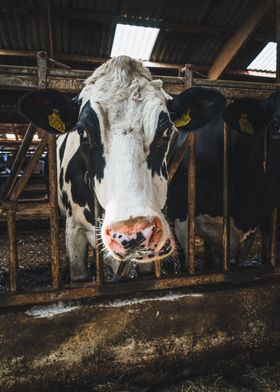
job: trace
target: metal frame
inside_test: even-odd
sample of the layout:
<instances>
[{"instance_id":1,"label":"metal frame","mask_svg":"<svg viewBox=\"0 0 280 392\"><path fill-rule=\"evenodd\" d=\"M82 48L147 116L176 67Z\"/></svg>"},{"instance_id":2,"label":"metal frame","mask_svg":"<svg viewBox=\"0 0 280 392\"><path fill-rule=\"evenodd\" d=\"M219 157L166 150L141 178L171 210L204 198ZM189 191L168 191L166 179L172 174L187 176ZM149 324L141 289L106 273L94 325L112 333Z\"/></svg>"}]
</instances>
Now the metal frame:
<instances>
[{"instance_id":1,"label":"metal frame","mask_svg":"<svg viewBox=\"0 0 280 392\"><path fill-rule=\"evenodd\" d=\"M103 262L99 244L96 248L96 277L95 282L76 285L67 285L61 286L59 253L58 228L57 184L56 171L56 146L55 137L51 135L43 137L31 162L30 161L22 178L16 183L17 176L35 131L35 127L31 123L22 144L18 151L11 173L6 184L0 200L0 211L4 209L7 213L8 236L9 240L10 291L0 292L0 307L80 298L127 294L142 291L146 291L214 284L229 282L239 283L270 278L278 278L280 274L280 268L276 262L276 226L277 214L274 210L272 223L273 231L271 238L271 265L261 267L256 270L230 271L229 264L230 233L228 177L229 173L229 133L226 126L224 130L224 180L223 189L224 197L223 244L224 248L223 263L223 273L195 274L195 200L196 196L195 177L196 170L195 159L195 133L191 132L185 139L176 157L169 156L169 183L175 173L187 150L189 155L188 174L188 219L188 272L183 273L180 277L164 279L159 279L161 275L160 262L154 262L154 274L156 279L139 279L134 281L109 284L103 282ZM44 290L32 290L22 293L18 292L17 273L16 220L17 200L47 144L49 155L49 170L50 206L51 246L52 287ZM90 74L86 71L77 71L62 69L49 69L47 63L47 55L43 52L38 52L38 67L0 67L4 73L0 75L0 87L5 88L56 88L69 92L78 92L82 86L82 80ZM215 89L222 92L229 99L247 96L261 98L266 97L275 89L275 85L260 83L237 82L227 81L212 81L193 78L192 71L186 67L186 78L163 77L164 87L168 93L176 94L191 86L201 86ZM95 220L101 216L101 208L95 196Z\"/></svg>"}]
</instances>

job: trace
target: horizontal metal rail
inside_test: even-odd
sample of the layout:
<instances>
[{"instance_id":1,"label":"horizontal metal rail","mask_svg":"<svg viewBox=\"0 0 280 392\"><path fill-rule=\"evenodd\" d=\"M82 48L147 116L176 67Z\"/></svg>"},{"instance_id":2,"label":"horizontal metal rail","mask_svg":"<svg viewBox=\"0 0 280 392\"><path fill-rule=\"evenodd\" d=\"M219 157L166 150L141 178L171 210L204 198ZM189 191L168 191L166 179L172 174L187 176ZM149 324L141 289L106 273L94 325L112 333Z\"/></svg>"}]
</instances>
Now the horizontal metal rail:
<instances>
[{"instance_id":1,"label":"horizontal metal rail","mask_svg":"<svg viewBox=\"0 0 280 392\"><path fill-rule=\"evenodd\" d=\"M64 300L74 300L86 298L101 298L135 294L161 290L178 289L209 286L213 287L223 285L239 284L266 283L271 282L271 278L279 282L280 276L280 266L274 268L270 265L266 265L256 269L250 269L244 270L240 274L240 270L223 273L198 274L193 276L182 276L173 278L149 279L139 279L136 281L113 283L105 283L99 287L93 283L87 283L83 285L72 284L70 289L67 285L60 290L44 289L30 290L28 293L24 292L11 295L4 293L0 293L0 307L6 307L35 304L39 304Z\"/></svg>"}]
</instances>

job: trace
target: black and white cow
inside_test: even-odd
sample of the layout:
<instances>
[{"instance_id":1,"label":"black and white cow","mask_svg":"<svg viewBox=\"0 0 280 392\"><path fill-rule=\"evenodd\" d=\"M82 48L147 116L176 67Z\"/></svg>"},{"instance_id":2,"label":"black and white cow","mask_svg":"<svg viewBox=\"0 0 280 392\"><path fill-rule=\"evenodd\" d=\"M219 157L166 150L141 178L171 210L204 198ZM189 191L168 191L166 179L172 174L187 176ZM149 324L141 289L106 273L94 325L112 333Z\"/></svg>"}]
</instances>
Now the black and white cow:
<instances>
[{"instance_id":1,"label":"black and white cow","mask_svg":"<svg viewBox=\"0 0 280 392\"><path fill-rule=\"evenodd\" d=\"M250 99L241 99L229 105L224 112L224 117L231 127L230 138L231 161L230 172L230 210L231 222L230 226L231 236L231 258L233 262L242 261L249 249L248 245L257 228L270 214L273 208L279 206L280 200L280 91L276 91L268 98L261 102ZM219 258L222 254L223 179L223 117L221 113L205 127L196 132L197 195L196 216L196 233L205 239L212 247ZM185 207L187 203L187 194L186 190L187 178L187 155L178 170L169 188L168 199L168 212L170 219L175 221L175 228L180 242L186 252L187 234L187 213Z\"/></svg>"},{"instance_id":2,"label":"black and white cow","mask_svg":"<svg viewBox=\"0 0 280 392\"><path fill-rule=\"evenodd\" d=\"M71 278L75 281L87 279L86 249L89 242L94 247L96 233L93 215L93 187L101 205L106 210L101 229L101 239L109 259L105 258L115 271L122 260L143 263L166 258L174 252L175 246L169 225L162 211L166 203L167 191L167 176L165 160L173 127L165 101L170 98L163 92L161 80L152 80L150 72L139 62L125 56L119 56L110 60L98 68L85 82L85 86L76 100L72 101L61 93L51 90L39 90L28 94L20 101L20 110L27 118L38 126L51 132L64 133L57 140L59 205L62 212L66 217L66 241L70 264ZM188 129L197 129L212 119L216 112L224 106L224 98L219 94L208 89L194 88L175 98L172 107L172 119L181 118L184 123L187 114Z\"/></svg>"}]
</instances>

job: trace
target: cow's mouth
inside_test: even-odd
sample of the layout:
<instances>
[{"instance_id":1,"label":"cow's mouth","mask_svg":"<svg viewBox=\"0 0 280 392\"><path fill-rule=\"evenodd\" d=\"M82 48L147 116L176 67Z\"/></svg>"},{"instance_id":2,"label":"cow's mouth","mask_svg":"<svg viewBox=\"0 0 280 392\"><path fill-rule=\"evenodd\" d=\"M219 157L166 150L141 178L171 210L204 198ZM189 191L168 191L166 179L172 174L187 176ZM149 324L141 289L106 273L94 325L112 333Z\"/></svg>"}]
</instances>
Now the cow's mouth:
<instances>
[{"instance_id":1,"label":"cow's mouth","mask_svg":"<svg viewBox=\"0 0 280 392\"><path fill-rule=\"evenodd\" d=\"M160 260L165 258L169 256L173 253L175 247L174 242L172 238L168 238L165 242L163 246L157 251L150 249L144 249L140 247L139 249L135 249L134 253L128 254L116 254L117 258L123 261L129 261L139 263L146 263L151 262L155 260Z\"/></svg>"}]
</instances>

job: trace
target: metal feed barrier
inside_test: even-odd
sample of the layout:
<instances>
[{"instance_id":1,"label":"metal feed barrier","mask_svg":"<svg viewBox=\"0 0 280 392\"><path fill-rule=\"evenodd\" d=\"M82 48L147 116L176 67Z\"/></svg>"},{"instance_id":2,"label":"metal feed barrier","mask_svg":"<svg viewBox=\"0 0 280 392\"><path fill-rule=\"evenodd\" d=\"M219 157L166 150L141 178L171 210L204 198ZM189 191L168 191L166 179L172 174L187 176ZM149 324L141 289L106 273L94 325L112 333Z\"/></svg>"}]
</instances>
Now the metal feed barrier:
<instances>
[{"instance_id":1,"label":"metal feed barrier","mask_svg":"<svg viewBox=\"0 0 280 392\"><path fill-rule=\"evenodd\" d=\"M59 222L57 196L56 152L56 139L54 135L45 135L38 146L22 177L17 180L18 174L35 132L37 128L30 124L18 152L9 177L5 185L0 198L0 213L6 214L7 220L9 247L9 277L10 285L9 290L0 290L0 307L41 303L60 300L68 300L92 297L113 296L138 292L224 283L239 283L272 278L280 276L280 269L277 264L276 245L276 234L277 210L273 210L272 219L271 250L270 259L271 263L252 270L231 270L229 262L230 252L229 176L229 132L226 124L224 129L223 216L223 261L222 272L208 273L197 273L195 269L195 208L196 192L195 135L194 131L188 134L175 156L168 156L169 181L171 181L187 150L189 155L188 168L188 203L186 207L188 211L188 271L184 271L180 276L165 278L161 278L161 261L154 261L154 278L139 278L132 281L121 281L117 283L105 283L103 275L103 263L100 245L96 241L95 262L96 268L95 281L76 284L62 284L60 272L59 237ZM48 150L49 168L49 204L52 283L51 287L26 290L20 290L18 283L18 269L16 231L16 220L17 202L46 146ZM38 52L38 67L16 67L0 66L0 88L55 88L67 92L78 93L82 87L82 82L90 73L86 71L48 68L48 60L45 52ZM235 98L250 97L260 99L266 97L275 89L275 85L260 83L225 81L213 81L193 78L192 70L186 68L185 77L161 77L164 83L165 90L170 94L176 94L191 86L201 86L218 90L226 96L229 101ZM95 196L94 205L95 219L101 218L102 211Z\"/></svg>"}]
</instances>

